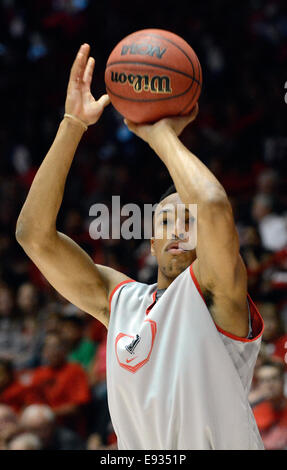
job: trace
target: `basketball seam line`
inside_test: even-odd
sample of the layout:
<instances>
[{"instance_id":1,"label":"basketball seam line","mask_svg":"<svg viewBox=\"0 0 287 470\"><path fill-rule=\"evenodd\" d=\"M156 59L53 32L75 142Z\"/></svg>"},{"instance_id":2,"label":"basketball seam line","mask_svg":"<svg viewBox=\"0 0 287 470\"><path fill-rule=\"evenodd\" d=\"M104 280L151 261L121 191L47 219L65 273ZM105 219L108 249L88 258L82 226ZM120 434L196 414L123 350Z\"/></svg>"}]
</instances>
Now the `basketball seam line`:
<instances>
[{"instance_id":1,"label":"basketball seam line","mask_svg":"<svg viewBox=\"0 0 287 470\"><path fill-rule=\"evenodd\" d=\"M160 38L166 40L168 42L169 42L180 50L187 58L192 66L193 70L193 74L194 72L194 65L192 60L184 50L178 45L170 39L165 38L164 36L158 35L154 33L150 33L150 36L152 36ZM191 47L188 43L186 44L190 47ZM181 39L184 41L184 40L182 37Z\"/></svg>"},{"instance_id":2,"label":"basketball seam line","mask_svg":"<svg viewBox=\"0 0 287 470\"><path fill-rule=\"evenodd\" d=\"M198 85L192 97L180 112L179 114L181 115L190 105L190 104L194 99L194 98L198 92L199 90L199 88Z\"/></svg>"},{"instance_id":3,"label":"basketball seam line","mask_svg":"<svg viewBox=\"0 0 287 470\"><path fill-rule=\"evenodd\" d=\"M198 86L194 93L192 97L189 101L184 107L181 111L180 114L184 113L184 112L190 105L190 104L193 100L196 95L196 94L199 90L199 88ZM197 59L198 64L199 78L201 75L201 68L198 58Z\"/></svg>"},{"instance_id":4,"label":"basketball seam line","mask_svg":"<svg viewBox=\"0 0 287 470\"><path fill-rule=\"evenodd\" d=\"M192 60L184 50L178 45L170 39L168 39L163 36L159 34L151 33L146 33L143 35L148 35L154 37L165 40L165 41L169 42L180 50L187 58L192 66L193 70L193 74L194 72L194 67L193 62ZM191 47L182 37L181 39L186 42L187 46Z\"/></svg>"}]
</instances>

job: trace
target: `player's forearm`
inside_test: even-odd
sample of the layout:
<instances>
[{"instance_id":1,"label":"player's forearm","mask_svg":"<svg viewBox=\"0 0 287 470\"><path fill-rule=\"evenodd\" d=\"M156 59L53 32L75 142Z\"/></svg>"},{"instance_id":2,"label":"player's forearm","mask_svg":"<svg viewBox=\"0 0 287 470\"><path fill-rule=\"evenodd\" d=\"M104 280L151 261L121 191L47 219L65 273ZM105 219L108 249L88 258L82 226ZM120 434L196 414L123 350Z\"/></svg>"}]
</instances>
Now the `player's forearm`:
<instances>
[{"instance_id":1,"label":"player's forearm","mask_svg":"<svg viewBox=\"0 0 287 470\"><path fill-rule=\"evenodd\" d=\"M191 152L186 148L178 138L172 129L168 128L154 136L150 144L153 149L161 159L166 166L173 180L182 202L186 204L195 203L199 203L215 201L221 202L228 201L224 188L208 168Z\"/></svg>"},{"instance_id":2,"label":"player's forearm","mask_svg":"<svg viewBox=\"0 0 287 470\"><path fill-rule=\"evenodd\" d=\"M20 243L35 239L40 243L41 239L56 231L56 221L63 197L66 179L78 145L83 134L83 129L77 124L68 119L63 119L60 125L54 141L41 165L35 177L25 202L23 206L17 222L16 233L17 238Z\"/></svg>"}]
</instances>

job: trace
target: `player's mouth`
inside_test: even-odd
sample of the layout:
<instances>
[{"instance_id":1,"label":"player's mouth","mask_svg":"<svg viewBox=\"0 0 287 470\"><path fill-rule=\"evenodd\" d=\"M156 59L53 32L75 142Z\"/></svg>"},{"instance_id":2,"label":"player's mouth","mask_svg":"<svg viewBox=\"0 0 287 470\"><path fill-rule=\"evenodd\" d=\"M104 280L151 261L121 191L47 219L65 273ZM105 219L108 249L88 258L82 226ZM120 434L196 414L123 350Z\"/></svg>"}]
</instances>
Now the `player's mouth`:
<instances>
[{"instance_id":1,"label":"player's mouth","mask_svg":"<svg viewBox=\"0 0 287 470\"><path fill-rule=\"evenodd\" d=\"M166 248L165 247L165 251L170 252L168 253L176 255L178 254L185 253L189 250L186 250L180 247L179 244L181 242L173 242L169 244L168 244Z\"/></svg>"}]
</instances>

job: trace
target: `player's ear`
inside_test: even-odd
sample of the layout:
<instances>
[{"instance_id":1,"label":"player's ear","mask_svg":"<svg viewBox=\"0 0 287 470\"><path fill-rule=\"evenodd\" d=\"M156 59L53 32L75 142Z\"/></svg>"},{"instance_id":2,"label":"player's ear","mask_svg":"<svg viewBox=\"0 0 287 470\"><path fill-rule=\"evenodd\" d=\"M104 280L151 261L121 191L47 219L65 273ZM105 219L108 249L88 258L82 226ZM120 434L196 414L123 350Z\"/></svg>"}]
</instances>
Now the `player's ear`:
<instances>
[{"instance_id":1,"label":"player's ear","mask_svg":"<svg viewBox=\"0 0 287 470\"><path fill-rule=\"evenodd\" d=\"M151 251L152 256L155 256L155 250L154 245L155 241L155 237L151 237L150 241Z\"/></svg>"}]
</instances>

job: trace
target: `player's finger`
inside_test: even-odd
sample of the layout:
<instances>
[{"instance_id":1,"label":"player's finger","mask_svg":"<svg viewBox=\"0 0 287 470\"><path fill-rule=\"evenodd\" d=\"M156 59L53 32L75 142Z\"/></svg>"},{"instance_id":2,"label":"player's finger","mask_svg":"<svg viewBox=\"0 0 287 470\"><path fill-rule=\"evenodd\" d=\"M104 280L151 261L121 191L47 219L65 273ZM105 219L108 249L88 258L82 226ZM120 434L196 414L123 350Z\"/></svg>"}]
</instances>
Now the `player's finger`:
<instances>
[{"instance_id":1,"label":"player's finger","mask_svg":"<svg viewBox=\"0 0 287 470\"><path fill-rule=\"evenodd\" d=\"M187 122L188 124L195 120L199 111L199 106L197 102L196 104L192 109L191 113L190 114L186 116Z\"/></svg>"},{"instance_id":2,"label":"player's finger","mask_svg":"<svg viewBox=\"0 0 287 470\"><path fill-rule=\"evenodd\" d=\"M90 46L87 44L83 44L80 48L78 52L74 62L71 69L69 83L71 84L80 82L83 78L84 73L88 55L89 54Z\"/></svg>"},{"instance_id":3,"label":"player's finger","mask_svg":"<svg viewBox=\"0 0 287 470\"><path fill-rule=\"evenodd\" d=\"M104 109L110 102L110 97L106 94L103 95L99 98L98 103L102 105Z\"/></svg>"},{"instance_id":4,"label":"player's finger","mask_svg":"<svg viewBox=\"0 0 287 470\"><path fill-rule=\"evenodd\" d=\"M194 107L192 111L191 116L194 120L197 115L199 111L199 107L198 102L197 102Z\"/></svg>"},{"instance_id":5,"label":"player's finger","mask_svg":"<svg viewBox=\"0 0 287 470\"><path fill-rule=\"evenodd\" d=\"M125 120L123 120L126 126L131 130L131 128L133 124L133 123L125 118L123 119Z\"/></svg>"},{"instance_id":6,"label":"player's finger","mask_svg":"<svg viewBox=\"0 0 287 470\"><path fill-rule=\"evenodd\" d=\"M127 119L124 119L124 122L130 131L136 134L137 132L137 126L138 128L137 124L136 124L131 121Z\"/></svg>"},{"instance_id":7,"label":"player's finger","mask_svg":"<svg viewBox=\"0 0 287 470\"><path fill-rule=\"evenodd\" d=\"M90 87L92 79L95 63L95 62L94 58L90 57L89 57L88 61L87 61L83 76L84 88L86 90L90 90Z\"/></svg>"}]
</instances>

